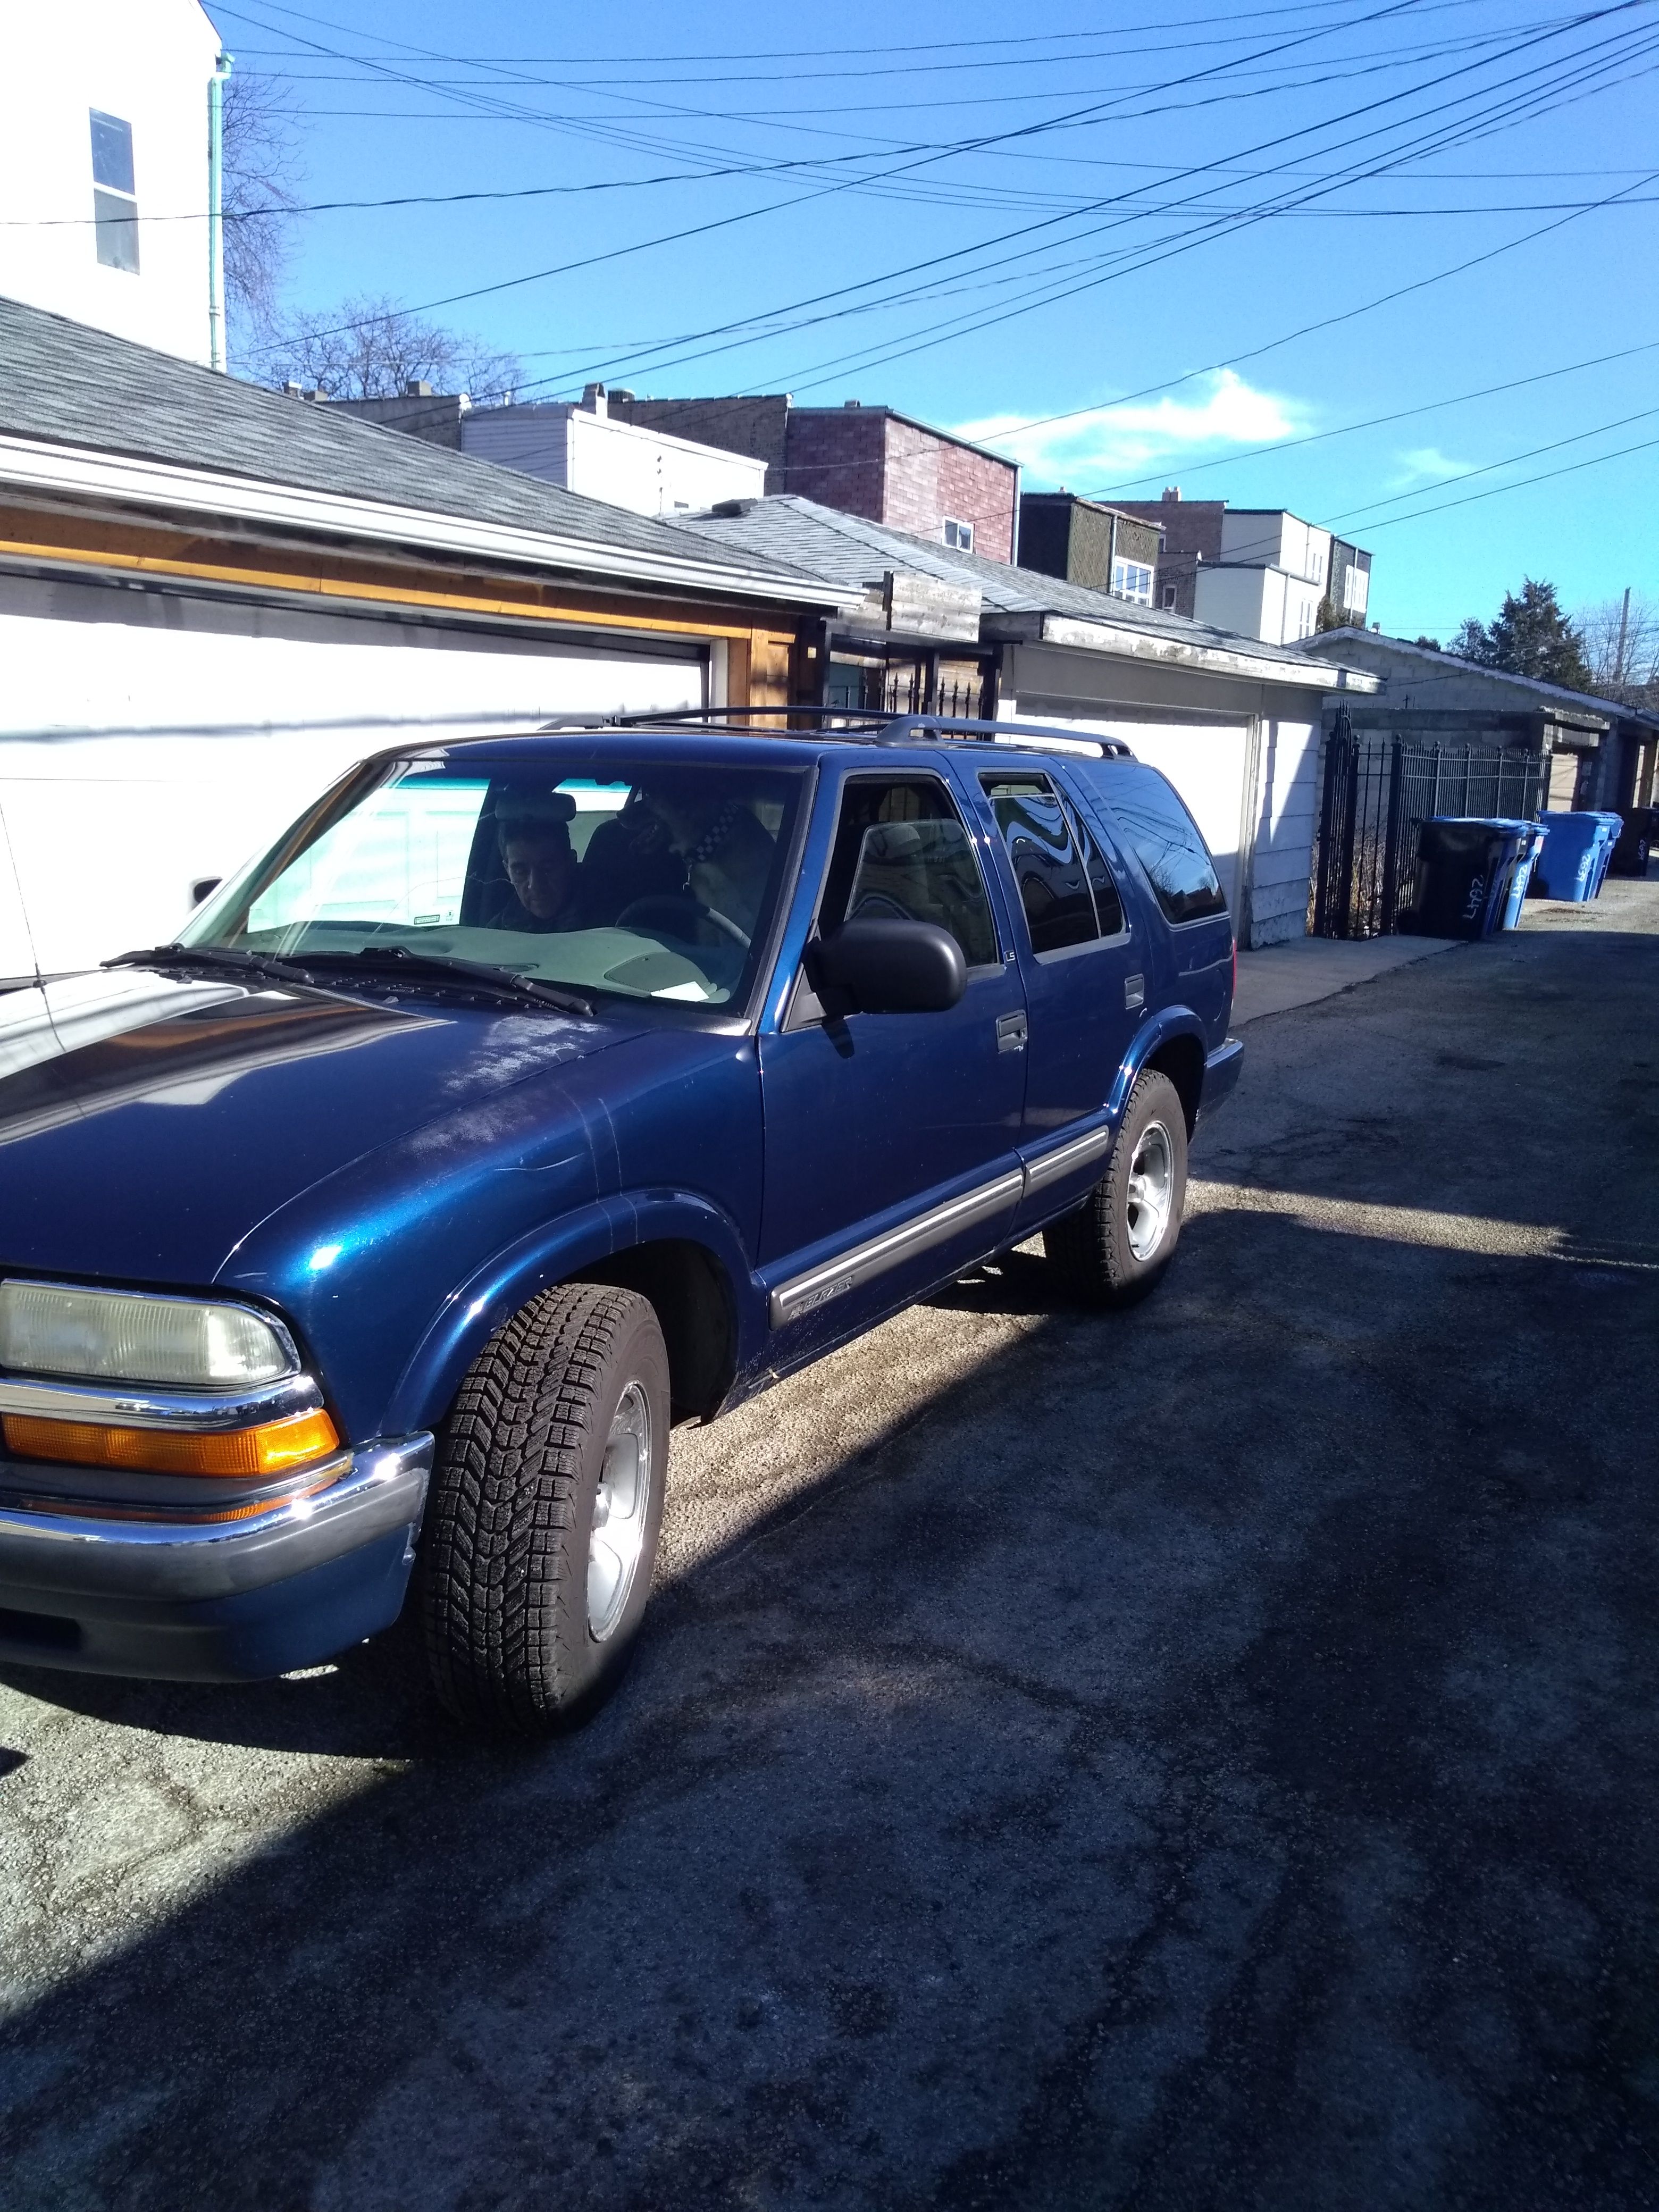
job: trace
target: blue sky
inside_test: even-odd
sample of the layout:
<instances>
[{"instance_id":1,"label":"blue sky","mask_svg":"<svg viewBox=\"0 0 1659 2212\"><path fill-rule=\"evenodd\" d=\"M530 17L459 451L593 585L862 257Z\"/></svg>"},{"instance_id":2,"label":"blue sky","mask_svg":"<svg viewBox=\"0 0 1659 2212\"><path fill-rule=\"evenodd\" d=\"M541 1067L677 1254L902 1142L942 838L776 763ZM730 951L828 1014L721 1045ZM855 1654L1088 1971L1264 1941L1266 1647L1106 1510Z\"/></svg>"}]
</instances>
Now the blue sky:
<instances>
[{"instance_id":1,"label":"blue sky","mask_svg":"<svg viewBox=\"0 0 1659 2212\"><path fill-rule=\"evenodd\" d=\"M520 356L532 396L570 397L592 376L657 395L787 390L816 404L861 398L968 431L1022 460L1029 487L1155 497L1166 483L1242 506L1288 506L1373 550L1373 613L1390 632L1446 635L1529 574L1553 580L1569 607L1659 588L1659 0L1565 8L1549 0L1286 0L1247 13L1207 0L1006 9L975 1L894 7L580 9L490 0L458 6L313 0L305 11L254 0L211 9L241 73L270 73L303 117L304 202L520 194L308 214L298 228L286 288L291 310L325 311L349 294L385 294Z\"/></svg>"}]
</instances>

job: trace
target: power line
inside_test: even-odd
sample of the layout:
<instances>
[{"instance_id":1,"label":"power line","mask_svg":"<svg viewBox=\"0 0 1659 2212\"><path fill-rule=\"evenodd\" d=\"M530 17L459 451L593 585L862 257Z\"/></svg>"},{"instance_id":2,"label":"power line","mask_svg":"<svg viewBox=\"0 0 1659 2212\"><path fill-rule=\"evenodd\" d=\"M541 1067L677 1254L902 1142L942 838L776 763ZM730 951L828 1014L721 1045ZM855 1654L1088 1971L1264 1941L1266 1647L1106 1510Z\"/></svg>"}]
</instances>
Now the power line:
<instances>
[{"instance_id":1,"label":"power line","mask_svg":"<svg viewBox=\"0 0 1659 2212\"><path fill-rule=\"evenodd\" d=\"M599 361L590 361L580 374L611 374L620 370L629 373L684 364L690 361L708 358L711 354L732 350L736 346L752 342L750 337L742 334L733 338L732 334L756 333L763 324L775 324L781 315L798 315L801 309L830 301L847 298L848 295L870 291L877 285L892 283L904 276L931 269L939 269L999 246L1029 238L1038 231L1053 228L1065 218L1054 217L1036 224L1022 226L997 238L980 242L978 246L960 249L946 254L932 256L902 269L889 271L882 277L863 280L854 284L833 288L828 292L790 303L787 307L769 310L760 315L741 318L732 322L709 328L654 347L634 349L624 355ZM1395 104L1402 98L1410 96L1410 92L1383 96L1344 115L1326 118L1292 132L1282 133L1249 150L1252 154L1268 151L1276 146L1293 143L1318 131L1334 129L1362 115ZM1431 279L1419 280L1419 283L1399 288L1394 295L1384 295L1385 300L1419 288L1420 283L1440 281L1444 276L1474 265L1496 253L1511 250L1514 246L1526 242L1524 239L1490 251ZM868 304L856 307L846 307L796 322L793 327L804 327L820 321L837 319L847 314L868 311ZM1254 211L1248 210L1230 214L1218 213L1214 222L1203 228L1211 232L1230 222L1235 225ZM702 353L684 354L675 350L688 345L696 345L708 338L727 338L729 343L707 347ZM1595 11L1580 20L1587 21L1598 21L1607 15L1628 12L1628 4ZM1090 409L1070 410L1059 416L1039 419L1028 427L1040 427L1043 422L1093 410ZM1185 172L1188 177L1200 177L1207 173L1219 163L1214 162L1198 166ZM1515 51L1524 51L1528 46L1541 43L1547 34L1536 33L1517 43ZM1110 196L1096 204L1096 211L1115 205L1128 195ZM1626 195L1612 194L1582 212L1594 212L1595 208L1610 204ZM1206 370L1188 372L1188 376L1176 380L1177 384L1210 372ZM823 363L800 374L815 374L817 368L842 366L846 364ZM911 346L896 354L889 354L886 358L903 357L903 352L919 349ZM1540 235L1558 225L1547 225L1530 235ZM779 383L794 384L797 376L778 379ZM1647 0L1628 0L1629 5L1644 5ZM1168 258L1168 249L1151 258ZM1024 256L1008 256L1008 259L1024 262ZM1566 221L1577 219L1576 215L1570 214L1560 220ZM760 333L769 336L777 335L776 329ZM1325 319L1327 323L1346 319L1340 317ZM1467 74L1467 70L1449 73L1454 76ZM1435 82L1444 82L1448 77L1443 75ZM1212 364L1212 368L1231 364ZM1271 349L1265 347L1255 350L1258 352ZM935 337L934 343L943 342L942 337ZM1312 329L1323 326L1316 325L1308 327ZM988 327L982 321L978 327ZM1259 173L1272 174L1272 170ZM1240 358L1252 358L1251 354ZM1461 104L1454 100L1452 106ZM573 377L577 372L568 372Z\"/></svg>"},{"instance_id":2,"label":"power line","mask_svg":"<svg viewBox=\"0 0 1659 2212\"><path fill-rule=\"evenodd\" d=\"M1434 514L1605 464L1611 460L1659 447L1659 439L1652 439L1607 453L1592 457L1501 486L1443 502L1407 515L1396 516L1376 524L1364 526L1368 536L1375 535L1379 530L1417 521Z\"/></svg>"},{"instance_id":3,"label":"power line","mask_svg":"<svg viewBox=\"0 0 1659 2212\"><path fill-rule=\"evenodd\" d=\"M1507 392L1659 349L1659 338L1583 361L1477 390L1431 401L1317 433L1239 449L1208 461L1178 465L1186 477L1338 438ZM1138 479L1121 480L1110 489L1082 495L1108 502L1113 495L1168 477L1167 468Z\"/></svg>"},{"instance_id":4,"label":"power line","mask_svg":"<svg viewBox=\"0 0 1659 2212\"><path fill-rule=\"evenodd\" d=\"M1458 481L1465 481L1499 471L1659 415L1659 405L1639 410L1497 461L1459 472ZM1428 495L1439 486L1425 486L1321 520L1322 528L1352 523L1368 529L1383 526L1367 523L1365 518L1387 507ZM1395 520L1412 519L1395 516Z\"/></svg>"},{"instance_id":5,"label":"power line","mask_svg":"<svg viewBox=\"0 0 1659 2212\"><path fill-rule=\"evenodd\" d=\"M847 188L845 185L836 185L764 208L718 219L656 239L644 241L544 270L531 273L426 302L408 313L425 313L441 307L460 304L479 297L490 295L531 283L542 281L664 244L682 242L690 236L706 234L711 230L726 228L791 206ZM1029 125L986 137L963 142L953 152L970 151L1008 139L1030 136L1039 131L1062 126L1067 121L1100 113L1099 108L1078 110L1072 117L1052 119L1042 125ZM1388 4L1358 20L1365 21L1392 17L1422 4L1422 0L1388 0ZM1651 4L1651 0L1615 0L1615 5L1595 11L1589 20L1597 20L1601 15L1623 13L1632 8ZM1282 42L1281 46L1260 50L1264 55L1307 43L1327 33L1317 31L1301 34L1296 39ZM1216 65L1169 82L1171 87L1196 82L1206 76L1213 75L1223 64ZM1007 239L1030 234L1032 230L1050 228L1055 222L1070 219L1065 216L1047 218L1043 223L1027 227L1026 231L1006 234ZM367 318L343 324L336 330L315 334L321 337L340 334L349 329L363 326L377 319ZM980 246L962 249L957 253L934 258L961 259L964 255L1006 241L1000 239L983 242ZM901 169L906 167L918 167L945 156L940 154L929 154L911 163L901 165ZM381 72L386 75L396 77L399 73L386 67ZM890 278L869 280L874 282L890 282ZM868 289L867 284L854 289ZM447 58L428 54L430 58ZM895 273L900 275L911 272L902 270ZM246 20L258 20L250 15Z\"/></svg>"}]
</instances>

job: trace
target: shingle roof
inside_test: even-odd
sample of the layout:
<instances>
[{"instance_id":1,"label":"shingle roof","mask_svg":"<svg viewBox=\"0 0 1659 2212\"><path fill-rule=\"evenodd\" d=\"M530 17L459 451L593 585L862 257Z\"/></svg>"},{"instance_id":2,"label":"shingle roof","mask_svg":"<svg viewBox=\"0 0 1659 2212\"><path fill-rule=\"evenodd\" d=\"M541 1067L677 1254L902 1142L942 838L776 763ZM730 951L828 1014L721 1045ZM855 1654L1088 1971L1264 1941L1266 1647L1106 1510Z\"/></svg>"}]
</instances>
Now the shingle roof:
<instances>
[{"instance_id":1,"label":"shingle roof","mask_svg":"<svg viewBox=\"0 0 1659 2212\"><path fill-rule=\"evenodd\" d=\"M265 389L9 299L0 299L0 436L47 441L485 524L501 525L657 559L685 562L685 540L662 523L331 409ZM726 552L730 568L776 579L776 566L733 541Z\"/></svg>"},{"instance_id":2,"label":"shingle roof","mask_svg":"<svg viewBox=\"0 0 1659 2212\"><path fill-rule=\"evenodd\" d=\"M1361 666L1367 658L1395 665L1395 672L1409 680L1419 670L1422 681L1433 683L1437 671L1442 678L1465 678L1486 680L1499 687L1510 687L1540 701L1591 712L1607 720L1633 720L1659 728L1659 714L1595 695L1587 695L1539 679L1473 662L1451 653L1378 633L1350 628L1323 633L1305 641L1297 649L1303 654L1322 658L1352 651Z\"/></svg>"},{"instance_id":3,"label":"shingle roof","mask_svg":"<svg viewBox=\"0 0 1659 2212\"><path fill-rule=\"evenodd\" d=\"M738 512L675 517L671 526L776 560L854 589L876 579L884 568L901 567L949 581L975 583L981 590L987 615L1058 615L1137 631L1169 645L1250 654L1253 659L1281 661L1288 669L1306 670L1306 659L1291 649L1244 636L1190 618L1155 610L1035 571L951 549L928 538L833 510L794 494L743 503Z\"/></svg>"}]
</instances>

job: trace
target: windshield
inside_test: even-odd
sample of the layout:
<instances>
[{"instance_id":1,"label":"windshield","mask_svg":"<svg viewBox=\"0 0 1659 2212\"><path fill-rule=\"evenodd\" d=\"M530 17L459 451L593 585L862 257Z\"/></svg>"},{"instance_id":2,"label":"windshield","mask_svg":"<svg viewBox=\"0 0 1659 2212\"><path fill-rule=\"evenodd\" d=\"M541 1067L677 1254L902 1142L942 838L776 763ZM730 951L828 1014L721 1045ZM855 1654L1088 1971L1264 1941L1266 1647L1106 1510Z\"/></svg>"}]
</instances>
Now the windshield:
<instances>
[{"instance_id":1,"label":"windshield","mask_svg":"<svg viewBox=\"0 0 1659 2212\"><path fill-rule=\"evenodd\" d=\"M718 1007L744 1003L775 903L801 785L800 773L674 758L575 763L566 752L538 763L518 755L509 769L429 758L391 763L373 783L355 786L204 907L180 934L181 944L362 965L396 951L477 963L581 992Z\"/></svg>"}]
</instances>

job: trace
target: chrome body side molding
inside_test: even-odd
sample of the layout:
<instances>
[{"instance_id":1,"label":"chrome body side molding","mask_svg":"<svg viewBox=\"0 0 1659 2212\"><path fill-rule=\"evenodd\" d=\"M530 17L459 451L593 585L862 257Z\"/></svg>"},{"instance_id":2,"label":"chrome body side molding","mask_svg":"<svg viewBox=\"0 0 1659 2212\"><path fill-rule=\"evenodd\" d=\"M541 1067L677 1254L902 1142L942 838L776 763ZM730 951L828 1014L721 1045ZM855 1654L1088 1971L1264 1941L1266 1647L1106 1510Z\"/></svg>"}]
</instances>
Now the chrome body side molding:
<instances>
[{"instance_id":1,"label":"chrome body side molding","mask_svg":"<svg viewBox=\"0 0 1659 2212\"><path fill-rule=\"evenodd\" d=\"M1024 1173L1015 1170L1002 1174L975 1189L933 1208L773 1290L769 1302L769 1323L776 1329L863 1285L912 1257L1013 1207L1025 1188Z\"/></svg>"},{"instance_id":2,"label":"chrome body side molding","mask_svg":"<svg viewBox=\"0 0 1659 2212\"><path fill-rule=\"evenodd\" d=\"M1109 1152L1116 1133L1109 1123L1103 1123L1026 1164L1023 1188L1027 1197Z\"/></svg>"},{"instance_id":3,"label":"chrome body side molding","mask_svg":"<svg viewBox=\"0 0 1659 2212\"><path fill-rule=\"evenodd\" d=\"M921 1213L909 1221L777 1286L769 1296L769 1321L776 1329L873 1279L914 1256L990 1219L1109 1153L1116 1133L1110 1122L1102 1122L1014 1170L1000 1174L975 1189Z\"/></svg>"}]
</instances>

